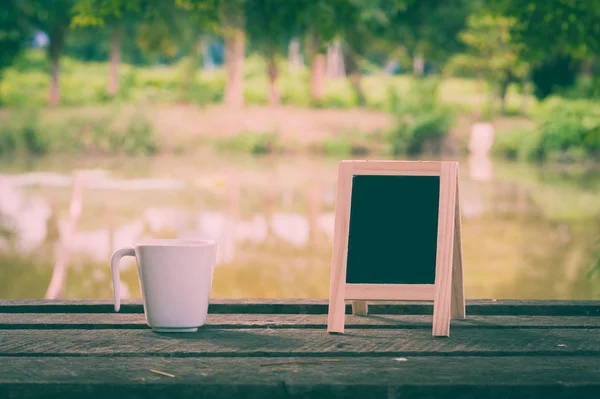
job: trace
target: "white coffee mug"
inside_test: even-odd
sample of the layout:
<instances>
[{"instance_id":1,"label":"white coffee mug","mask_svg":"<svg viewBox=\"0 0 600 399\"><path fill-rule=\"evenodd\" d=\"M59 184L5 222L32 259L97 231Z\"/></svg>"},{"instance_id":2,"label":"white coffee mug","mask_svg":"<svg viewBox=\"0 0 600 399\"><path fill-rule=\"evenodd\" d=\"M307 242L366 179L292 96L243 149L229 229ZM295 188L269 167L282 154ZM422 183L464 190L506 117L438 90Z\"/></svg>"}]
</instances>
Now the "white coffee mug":
<instances>
[{"instance_id":1,"label":"white coffee mug","mask_svg":"<svg viewBox=\"0 0 600 399\"><path fill-rule=\"evenodd\" d=\"M153 239L139 243L133 246L119 249L112 254L111 263L115 311L120 310L120 288L119 267L120 259L125 256L134 256L137 261L138 273L147 324L156 332L194 332L206 322L214 269L216 261L216 242L208 240Z\"/></svg>"}]
</instances>

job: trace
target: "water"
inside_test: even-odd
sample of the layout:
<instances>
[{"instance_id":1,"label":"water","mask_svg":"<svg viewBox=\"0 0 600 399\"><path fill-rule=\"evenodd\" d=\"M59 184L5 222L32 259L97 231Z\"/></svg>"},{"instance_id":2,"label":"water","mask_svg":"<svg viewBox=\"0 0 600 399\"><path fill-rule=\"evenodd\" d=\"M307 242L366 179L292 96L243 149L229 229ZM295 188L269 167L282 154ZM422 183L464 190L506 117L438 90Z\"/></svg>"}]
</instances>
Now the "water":
<instances>
[{"instance_id":1,"label":"water","mask_svg":"<svg viewBox=\"0 0 600 399\"><path fill-rule=\"evenodd\" d=\"M130 245L142 237L212 238L218 240L219 250L212 297L229 298L328 298L337 160L288 155L268 157L235 156L207 153L196 157L161 156L154 158L84 159L57 157L34 161L1 161L0 166L0 212L13 234L0 234L0 271L0 298L43 298L46 294L61 245L60 235L66 232L75 171L84 171L85 179L81 212L73 238L60 298L112 298L109 261L112 250ZM596 299L600 293L600 280L586 277L595 243L600 234L600 174L597 169L514 164L482 158L456 158L460 163L460 184L463 237L465 291L467 298L524 299ZM140 292L134 260L123 260L122 267L123 294L130 298L140 298Z\"/></svg>"}]
</instances>

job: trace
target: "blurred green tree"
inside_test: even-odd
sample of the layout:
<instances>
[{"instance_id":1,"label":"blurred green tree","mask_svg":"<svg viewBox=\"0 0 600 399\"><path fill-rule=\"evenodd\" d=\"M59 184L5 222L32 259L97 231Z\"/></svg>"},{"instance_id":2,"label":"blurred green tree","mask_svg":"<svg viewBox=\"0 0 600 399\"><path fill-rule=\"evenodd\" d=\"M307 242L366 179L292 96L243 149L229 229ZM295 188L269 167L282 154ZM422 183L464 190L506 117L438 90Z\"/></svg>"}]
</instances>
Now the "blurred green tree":
<instances>
[{"instance_id":1,"label":"blurred green tree","mask_svg":"<svg viewBox=\"0 0 600 399\"><path fill-rule=\"evenodd\" d=\"M600 54L600 2L593 0L581 0L577 1L567 0L489 0L488 5L490 10L494 13L511 18L515 21L511 28L511 41L519 46L519 54L528 59L539 59L559 51L577 57L583 57Z\"/></svg>"},{"instance_id":2,"label":"blurred green tree","mask_svg":"<svg viewBox=\"0 0 600 399\"><path fill-rule=\"evenodd\" d=\"M269 105L274 106L280 105L280 95L277 85L279 74L278 58L287 51L287 47L290 41L299 30L298 17L302 4L285 0L246 0L244 11L246 18L246 31L255 48L263 55L266 61L266 70L268 79L269 95Z\"/></svg>"},{"instance_id":3,"label":"blurred green tree","mask_svg":"<svg viewBox=\"0 0 600 399\"><path fill-rule=\"evenodd\" d=\"M31 21L34 9L30 3L26 1L12 0L5 0L0 8L0 82L2 78L2 73L5 68L11 65L13 61L24 47L27 41L32 39L33 33L33 28ZM3 102L0 96L0 104Z\"/></svg>"},{"instance_id":4,"label":"blurred green tree","mask_svg":"<svg viewBox=\"0 0 600 399\"><path fill-rule=\"evenodd\" d=\"M335 38L337 32L336 19L336 10L335 3L329 0L299 0L296 2L297 12L297 35L304 38L307 57L310 65L310 77L309 90L311 102L316 103L322 99L324 90L324 86L326 65L326 60L325 56L328 44Z\"/></svg>"},{"instance_id":5,"label":"blurred green tree","mask_svg":"<svg viewBox=\"0 0 600 399\"><path fill-rule=\"evenodd\" d=\"M108 84L107 91L109 96L116 96L119 90L119 67L121 60L121 37L125 26L136 22L138 16L149 5L142 0L130 0L126 1L118 0L76 0L73 9L74 13L72 23L74 27L108 27L110 34L110 63Z\"/></svg>"},{"instance_id":6,"label":"blurred green tree","mask_svg":"<svg viewBox=\"0 0 600 399\"><path fill-rule=\"evenodd\" d=\"M590 76L596 68L596 76L591 83L597 87L591 91L600 91L600 76L598 72L598 62L600 55L600 2L595 0L548 0L544 1L526 0L489 0L488 7L491 12L513 19L515 23L511 26L511 42L518 45L518 56L532 63L532 79L535 86L535 93L538 98L542 99L558 89L573 86L582 72Z\"/></svg>"},{"instance_id":7,"label":"blurred green tree","mask_svg":"<svg viewBox=\"0 0 600 399\"><path fill-rule=\"evenodd\" d=\"M218 25L217 0L162 0L158 1L146 0L77 0L73 22L74 26L108 26L111 31L110 69L108 91L110 96L118 93L118 68L120 61L120 40L123 30L134 30L135 41L139 49L147 55L172 59L180 54L188 58L178 94L180 101L185 101L193 77L197 69L200 57L202 33L215 30Z\"/></svg>"},{"instance_id":8,"label":"blurred green tree","mask_svg":"<svg viewBox=\"0 0 600 399\"><path fill-rule=\"evenodd\" d=\"M43 0L30 0L32 5L35 9L33 16L33 25L47 34L49 38L49 42L47 48L47 54L50 64L51 81L48 96L48 105L53 106L59 105L60 100L60 58L63 52L66 38L69 32L72 12L75 0L55 0L50 2Z\"/></svg>"},{"instance_id":9,"label":"blurred green tree","mask_svg":"<svg viewBox=\"0 0 600 399\"><path fill-rule=\"evenodd\" d=\"M512 82L516 82L526 77L529 65L518 57L518 45L511 41L510 30L515 23L514 19L486 14L475 14L468 17L467 28L459 35L461 40L467 45L467 52L455 55L448 63L446 70L451 73L474 75L488 82L494 95L500 100L500 109L503 114L506 110L506 97L509 86Z\"/></svg>"},{"instance_id":10,"label":"blurred green tree","mask_svg":"<svg viewBox=\"0 0 600 399\"><path fill-rule=\"evenodd\" d=\"M470 13L479 6L479 1L457 0L405 0L404 7L397 9L391 21L388 36L391 43L404 47L406 53L412 60L413 73L420 77L424 76L426 61L437 64L442 64L452 55L463 50L465 46L458 36L465 26Z\"/></svg>"}]
</instances>

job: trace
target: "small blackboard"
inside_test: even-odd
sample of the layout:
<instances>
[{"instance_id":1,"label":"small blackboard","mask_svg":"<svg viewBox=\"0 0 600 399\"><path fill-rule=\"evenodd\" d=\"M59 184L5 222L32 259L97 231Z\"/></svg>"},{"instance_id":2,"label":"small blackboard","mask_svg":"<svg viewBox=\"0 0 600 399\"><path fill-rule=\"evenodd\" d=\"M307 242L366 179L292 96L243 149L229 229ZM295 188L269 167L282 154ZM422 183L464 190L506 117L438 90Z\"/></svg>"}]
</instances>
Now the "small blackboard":
<instances>
[{"instance_id":1,"label":"small blackboard","mask_svg":"<svg viewBox=\"0 0 600 399\"><path fill-rule=\"evenodd\" d=\"M352 183L346 278L346 283L367 284L434 284L435 278L440 180L440 176L382 176L361 175L353 176ZM372 206L374 197L378 198L376 206Z\"/></svg>"},{"instance_id":2,"label":"small blackboard","mask_svg":"<svg viewBox=\"0 0 600 399\"><path fill-rule=\"evenodd\" d=\"M353 300L353 314L367 314L367 300L428 300L434 302L433 336L449 336L450 317L465 318L465 311L462 278L462 258L460 228L460 209L458 205L458 162L390 161L341 161L338 168L334 237L330 286L328 332L344 333L345 300Z\"/></svg>"}]
</instances>

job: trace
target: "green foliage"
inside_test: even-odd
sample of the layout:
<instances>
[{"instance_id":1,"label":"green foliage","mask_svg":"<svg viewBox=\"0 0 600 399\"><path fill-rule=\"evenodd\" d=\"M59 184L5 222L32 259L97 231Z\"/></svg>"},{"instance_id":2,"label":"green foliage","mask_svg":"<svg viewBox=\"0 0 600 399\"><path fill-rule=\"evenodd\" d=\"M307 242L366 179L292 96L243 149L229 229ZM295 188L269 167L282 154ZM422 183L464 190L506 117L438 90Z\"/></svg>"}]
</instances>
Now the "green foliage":
<instances>
[{"instance_id":1,"label":"green foliage","mask_svg":"<svg viewBox=\"0 0 600 399\"><path fill-rule=\"evenodd\" d=\"M572 57L559 54L550 56L533 66L531 72L531 78L534 85L534 93L537 98L542 100L561 89L572 87L576 82L578 71L578 63L574 62Z\"/></svg>"},{"instance_id":2,"label":"green foliage","mask_svg":"<svg viewBox=\"0 0 600 399\"><path fill-rule=\"evenodd\" d=\"M533 161L538 160L541 156L539 145L540 139L540 131L535 129L516 129L504 132L499 132L496 136L493 148L493 153L508 159L514 160Z\"/></svg>"},{"instance_id":3,"label":"green foliage","mask_svg":"<svg viewBox=\"0 0 600 399\"><path fill-rule=\"evenodd\" d=\"M103 112L92 115L76 116L42 120L35 111L21 111L12 114L9 121L0 125L0 154L7 155L27 154L32 155L43 155L49 152L58 153L77 153L126 154L134 155L153 154L158 150L159 144L152 127L147 119L137 112L130 115L121 115L117 112Z\"/></svg>"},{"instance_id":4,"label":"green foliage","mask_svg":"<svg viewBox=\"0 0 600 399\"><path fill-rule=\"evenodd\" d=\"M26 3L21 0L4 0L0 9L0 80L3 69L10 65L22 49L25 43L26 38L30 37L32 32L32 28L29 22L31 11Z\"/></svg>"},{"instance_id":5,"label":"green foliage","mask_svg":"<svg viewBox=\"0 0 600 399\"><path fill-rule=\"evenodd\" d=\"M600 53L600 8L600 2L592 0L582 1L548 0L491 0L488 7L492 12L515 19L516 23L511 28L511 42L520 45L519 51L520 55L529 59L539 59L560 50L577 58L595 55Z\"/></svg>"},{"instance_id":6,"label":"green foliage","mask_svg":"<svg viewBox=\"0 0 600 399\"><path fill-rule=\"evenodd\" d=\"M246 32L253 45L267 58L273 57L277 54L286 53L288 44L290 40L298 29L297 11L299 3L279 0L247 0L244 2L245 26Z\"/></svg>"},{"instance_id":7,"label":"green foliage","mask_svg":"<svg viewBox=\"0 0 600 399\"><path fill-rule=\"evenodd\" d=\"M525 77L528 71L528 65L517 58L518 46L511 43L510 38L510 30L516 21L507 18L483 14L485 15L469 15L467 27L460 35L460 39L467 45L467 52L455 55L446 66L446 72L463 76L474 76L485 79L492 88L494 92L501 100L502 112L505 112L505 99L510 82L519 81Z\"/></svg>"},{"instance_id":8,"label":"green foliage","mask_svg":"<svg viewBox=\"0 0 600 399\"><path fill-rule=\"evenodd\" d=\"M142 13L144 5L150 5L151 3L142 4L142 0L78 0L73 7L73 14L72 24L74 27L91 26L103 26L108 19L109 22L125 18L129 15Z\"/></svg>"},{"instance_id":9,"label":"green foliage","mask_svg":"<svg viewBox=\"0 0 600 399\"><path fill-rule=\"evenodd\" d=\"M334 135L325 137L320 145L312 145L314 152L330 156L359 156L374 153L385 153L387 149L382 148L379 137L375 134L356 131L346 133L339 135Z\"/></svg>"},{"instance_id":10,"label":"green foliage","mask_svg":"<svg viewBox=\"0 0 600 399\"><path fill-rule=\"evenodd\" d=\"M391 20L389 25L390 45L397 47L399 42L406 46L410 55L423 55L428 62L443 63L453 54L462 50L465 46L459 39L459 33L465 26L468 16L473 10L477 4L471 0L408 0L399 5L391 15Z\"/></svg>"},{"instance_id":11,"label":"green foliage","mask_svg":"<svg viewBox=\"0 0 600 399\"><path fill-rule=\"evenodd\" d=\"M390 108L396 119L396 126L389 135L390 142L393 154L418 154L423 152L426 145L434 145L434 152L439 152L442 141L447 135L453 123L453 113L449 107L439 101L438 94L439 82L432 78L413 81L412 85L407 94L400 98L396 90L390 88Z\"/></svg>"},{"instance_id":12,"label":"green foliage","mask_svg":"<svg viewBox=\"0 0 600 399\"><path fill-rule=\"evenodd\" d=\"M225 139L220 139L214 143L217 149L224 151L230 151L254 154L259 155L281 151L281 147L279 135L277 133L265 132L257 132L247 131Z\"/></svg>"},{"instance_id":13,"label":"green foliage","mask_svg":"<svg viewBox=\"0 0 600 399\"><path fill-rule=\"evenodd\" d=\"M226 76L224 69L200 70L192 75L187 92L182 98L179 92L185 71L185 60L168 66L140 67L122 63L120 67L120 91L113 99L108 95L106 80L110 68L107 62L84 62L66 56L61 59L61 84L63 88L61 99L63 105L75 106L114 103L157 104L172 104L182 99L190 103L202 105L220 103L223 99ZM4 80L0 82L0 91L7 107L42 107L46 105L49 81L47 74L49 63L42 50L29 50L20 55L13 66L6 70ZM324 84L323 99L311 103L308 90L309 68L303 65L298 71L289 70L282 61L279 83L282 103L292 106L323 108L352 108L357 106L355 94L348 79L327 79ZM374 68L372 75L363 77L362 83L366 99L366 108L387 112L389 102L388 87L394 87L400 95L405 96L414 77L407 75L389 76ZM480 99L477 83L473 80L447 77L440 81L440 96L444 101L465 112L473 112L479 107ZM264 59L255 54L246 58L244 68L244 88L247 104L264 104L268 102ZM512 103L520 104L520 93L511 97Z\"/></svg>"},{"instance_id":14,"label":"green foliage","mask_svg":"<svg viewBox=\"0 0 600 399\"><path fill-rule=\"evenodd\" d=\"M14 116L0 125L0 154L11 155L25 153L36 155L42 155L49 151L50 145L49 137L41 134L38 129L39 124L37 114L31 111L25 111Z\"/></svg>"},{"instance_id":15,"label":"green foliage","mask_svg":"<svg viewBox=\"0 0 600 399\"><path fill-rule=\"evenodd\" d=\"M495 152L508 158L523 160L530 160L581 161L586 159L600 157L600 102L596 101L576 100L568 100L552 96L542 103L534 116L536 123L536 129L529 131L520 131L504 132L499 134L494 145Z\"/></svg>"},{"instance_id":16,"label":"green foliage","mask_svg":"<svg viewBox=\"0 0 600 399\"><path fill-rule=\"evenodd\" d=\"M595 75L591 76L580 75L575 77L573 84L567 87L554 88L555 92L562 97L572 99L600 99L600 70Z\"/></svg>"},{"instance_id":17,"label":"green foliage","mask_svg":"<svg viewBox=\"0 0 600 399\"><path fill-rule=\"evenodd\" d=\"M177 64L170 68L136 68L126 64L121 65L121 85L118 96L111 98L107 92L106 77L108 73L108 65L104 63L81 62L65 56L61 63L63 73L61 79L63 90L61 101L63 105L76 105L99 104L115 101L120 102L128 101L139 103L166 102L178 101L177 94L181 84L183 70L185 65ZM40 50L26 51L18 58L14 66L6 70L5 78L0 84L0 90L3 94L5 104L14 107L40 107L46 105L46 93L49 83L46 72L49 68L48 61ZM224 75L219 71L210 73L193 75L189 83L189 87L185 95L185 100L198 104L216 103L221 101L224 89Z\"/></svg>"},{"instance_id":18,"label":"green foliage","mask_svg":"<svg viewBox=\"0 0 600 399\"><path fill-rule=\"evenodd\" d=\"M537 117L538 127L542 132L542 140L540 144L544 151L545 156L560 154L566 151L578 151L590 156L600 155L600 102L583 100L571 101L555 97L547 100L543 103Z\"/></svg>"}]
</instances>

